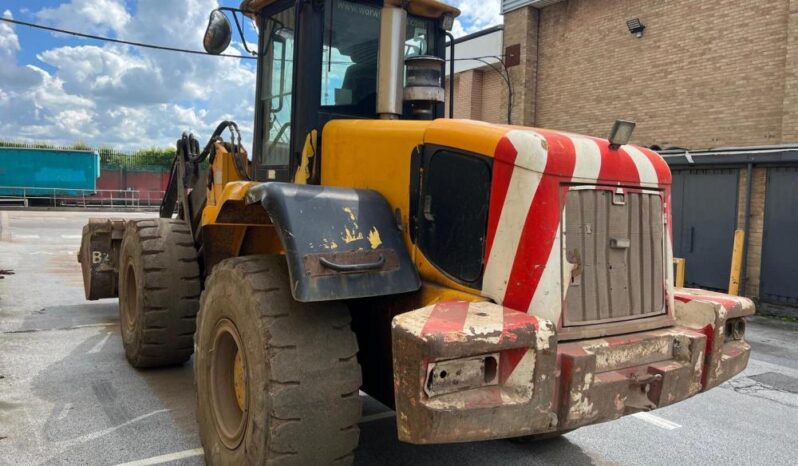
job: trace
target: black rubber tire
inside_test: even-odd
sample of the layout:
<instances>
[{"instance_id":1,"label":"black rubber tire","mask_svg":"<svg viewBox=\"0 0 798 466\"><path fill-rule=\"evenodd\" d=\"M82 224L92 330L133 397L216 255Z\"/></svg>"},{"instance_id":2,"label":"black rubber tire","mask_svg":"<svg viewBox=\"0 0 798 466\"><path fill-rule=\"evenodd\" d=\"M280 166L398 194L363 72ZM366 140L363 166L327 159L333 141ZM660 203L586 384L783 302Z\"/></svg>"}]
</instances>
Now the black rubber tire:
<instances>
[{"instance_id":1,"label":"black rubber tire","mask_svg":"<svg viewBox=\"0 0 798 466\"><path fill-rule=\"evenodd\" d=\"M361 370L357 360L357 340L350 326L351 318L348 308L341 302L301 303L293 300L285 258L280 256L248 256L224 260L215 266L202 295L196 335L197 352L194 363L198 402L198 423L206 461L210 465L344 465L352 463L359 436ZM234 377L214 376L216 372L231 374L236 371L222 369L217 355L222 354L218 328L233 328L243 350L244 396L236 398L239 416L231 425L236 427L236 436L222 437L221 405L232 406L232 401L225 402L219 392L234 390Z\"/></svg>"},{"instance_id":2,"label":"black rubber tire","mask_svg":"<svg viewBox=\"0 0 798 466\"><path fill-rule=\"evenodd\" d=\"M120 326L127 359L132 366L138 368L149 368L182 364L190 358L193 352L193 339L201 289L201 281L196 250L188 228L182 220L157 218L130 221L126 227L120 250L119 287Z\"/></svg>"}]
</instances>

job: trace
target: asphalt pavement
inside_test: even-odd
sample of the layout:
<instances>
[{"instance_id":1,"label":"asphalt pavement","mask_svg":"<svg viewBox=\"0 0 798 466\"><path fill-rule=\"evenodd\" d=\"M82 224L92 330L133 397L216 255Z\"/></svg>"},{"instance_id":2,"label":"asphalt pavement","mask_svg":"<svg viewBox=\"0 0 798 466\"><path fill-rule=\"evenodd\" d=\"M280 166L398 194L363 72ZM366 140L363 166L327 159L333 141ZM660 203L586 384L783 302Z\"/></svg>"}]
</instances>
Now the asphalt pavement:
<instances>
[{"instance_id":1,"label":"asphalt pavement","mask_svg":"<svg viewBox=\"0 0 798 466\"><path fill-rule=\"evenodd\" d=\"M101 465L204 464L195 422L195 398L191 364L169 369L138 371L127 365L121 343L116 300L85 301L77 255L82 227L90 216L142 217L153 214L119 214L49 211L0 211L0 465L76 464ZM619 464L623 465L720 464L797 464L798 452L798 325L757 317L749 321L747 337L755 350L747 371L722 386L671 407L606 423L582 428L557 439L530 444L518 444L503 440L465 444L416 446L397 441L394 413L366 395L356 465L474 465Z\"/></svg>"}]
</instances>

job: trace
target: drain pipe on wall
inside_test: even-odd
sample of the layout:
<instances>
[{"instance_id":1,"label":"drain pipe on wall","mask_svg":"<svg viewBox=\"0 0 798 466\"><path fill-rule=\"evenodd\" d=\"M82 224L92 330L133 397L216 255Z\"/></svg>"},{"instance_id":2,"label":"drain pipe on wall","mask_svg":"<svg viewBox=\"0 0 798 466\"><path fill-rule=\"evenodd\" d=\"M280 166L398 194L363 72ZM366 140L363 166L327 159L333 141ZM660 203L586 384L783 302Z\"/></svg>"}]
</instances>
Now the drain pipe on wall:
<instances>
[{"instance_id":1,"label":"drain pipe on wall","mask_svg":"<svg viewBox=\"0 0 798 466\"><path fill-rule=\"evenodd\" d=\"M746 296L747 271L750 222L752 179L753 164L750 161L747 166L746 190L743 225L744 236L742 258L740 285L740 295Z\"/></svg>"}]
</instances>

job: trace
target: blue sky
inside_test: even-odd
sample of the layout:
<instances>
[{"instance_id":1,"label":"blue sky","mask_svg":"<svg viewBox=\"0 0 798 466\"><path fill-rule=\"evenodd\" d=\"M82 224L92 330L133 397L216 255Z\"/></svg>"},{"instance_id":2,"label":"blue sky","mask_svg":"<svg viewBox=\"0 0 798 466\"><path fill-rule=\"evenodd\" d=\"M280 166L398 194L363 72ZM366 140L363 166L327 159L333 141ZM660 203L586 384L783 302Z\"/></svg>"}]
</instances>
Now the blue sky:
<instances>
[{"instance_id":1,"label":"blue sky","mask_svg":"<svg viewBox=\"0 0 798 466\"><path fill-rule=\"evenodd\" d=\"M0 138L65 143L80 141L95 145L106 145L128 150L142 147L171 145L183 130L191 129L204 140L221 119L234 119L239 122L248 141L251 135L255 79L254 61L207 57L133 48L0 23L0 134ZM209 12L218 5L238 6L239 0L37 0L3 0L0 4L0 14L22 20L81 32L182 48L201 49L201 40ZM450 2L464 11L454 30L457 36L501 23L498 0L457 0ZM244 53L235 38L232 53Z\"/></svg>"}]
</instances>

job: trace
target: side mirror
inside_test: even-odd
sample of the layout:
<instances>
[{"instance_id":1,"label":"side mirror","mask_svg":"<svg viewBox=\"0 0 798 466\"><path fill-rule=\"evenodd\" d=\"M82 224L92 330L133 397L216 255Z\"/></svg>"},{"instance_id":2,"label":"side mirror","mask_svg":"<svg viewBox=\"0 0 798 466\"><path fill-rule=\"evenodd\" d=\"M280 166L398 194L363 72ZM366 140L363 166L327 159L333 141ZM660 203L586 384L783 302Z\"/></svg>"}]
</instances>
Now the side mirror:
<instances>
[{"instance_id":1,"label":"side mirror","mask_svg":"<svg viewBox=\"0 0 798 466\"><path fill-rule=\"evenodd\" d=\"M225 15L218 9L211 12L208 24L203 41L203 45L206 52L210 54L217 55L225 51L231 42L232 32L231 26L229 21Z\"/></svg>"}]
</instances>

